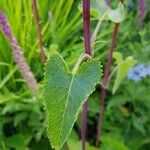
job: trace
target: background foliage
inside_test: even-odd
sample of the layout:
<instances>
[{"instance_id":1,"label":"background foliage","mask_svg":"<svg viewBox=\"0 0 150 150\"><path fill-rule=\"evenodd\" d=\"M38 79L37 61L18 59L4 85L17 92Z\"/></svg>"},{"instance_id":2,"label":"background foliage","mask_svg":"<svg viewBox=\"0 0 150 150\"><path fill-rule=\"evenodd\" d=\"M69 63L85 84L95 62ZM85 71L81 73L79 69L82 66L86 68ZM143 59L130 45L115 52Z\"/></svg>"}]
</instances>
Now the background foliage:
<instances>
[{"instance_id":1,"label":"background foliage","mask_svg":"<svg viewBox=\"0 0 150 150\"><path fill-rule=\"evenodd\" d=\"M51 149L46 135L44 123L45 113L43 109L43 105L40 103L41 95L33 95L22 78L18 70L16 69L11 49L8 42L2 32L0 32L0 150L7 150L11 149L22 150L32 149L45 150ZM138 82L131 81L126 77L117 91L113 96L112 92L112 88L114 84L116 76L114 75L111 80L105 106L106 110L104 115L104 119L101 150L148 150L150 146L150 78L147 77ZM45 50L48 56L50 49L58 49L58 50L66 61L71 69L83 50L82 31L82 17L80 11L78 10L79 0L54 0L44 0L44 2L39 0L38 5L40 16ZM15 35L25 54L28 63L31 67L38 81L40 88L42 84L43 72L43 66L40 61L38 45L37 33L31 4L31 0L4 0L0 0L0 9L7 15L14 34ZM147 14L144 19L144 27L140 26L139 8L138 1L126 0L126 17L124 21L121 25L115 50L123 55L123 57L132 56L137 62L137 64L150 64L150 14L150 8L147 7ZM89 99L88 128L88 137L87 148L90 150L94 149L93 145L95 137L98 113L99 109L99 96L100 87L99 86ZM104 22L102 25L95 44L95 57L99 58L105 67L107 52L111 39L111 35L113 28L113 23L109 22ZM80 116L75 125L71 135L68 141L68 145L71 150L76 149L74 150L80 149ZM93 18L91 24L91 32L94 30L96 22ZM113 1L113 5L114 9L117 5L117 1ZM116 62L114 61L112 69L116 67ZM146 5L150 5L148 1Z\"/></svg>"}]
</instances>

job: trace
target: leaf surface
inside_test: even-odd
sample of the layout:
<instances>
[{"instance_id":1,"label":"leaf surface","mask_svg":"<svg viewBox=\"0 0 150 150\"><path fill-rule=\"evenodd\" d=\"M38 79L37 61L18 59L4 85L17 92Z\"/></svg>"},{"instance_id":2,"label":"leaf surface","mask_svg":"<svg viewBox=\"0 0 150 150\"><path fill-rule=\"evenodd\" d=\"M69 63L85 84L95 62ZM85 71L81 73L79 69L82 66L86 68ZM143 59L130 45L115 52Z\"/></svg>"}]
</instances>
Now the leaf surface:
<instances>
[{"instance_id":1,"label":"leaf surface","mask_svg":"<svg viewBox=\"0 0 150 150\"><path fill-rule=\"evenodd\" d=\"M47 126L48 136L50 140L52 147L56 149L56 150L61 148L70 133L74 123L75 122L84 102L86 101L88 97L94 90L97 83L101 76L101 66L98 60L91 60L86 62L82 64L78 71L74 74L70 73L65 62L61 56L56 52L53 52L50 57L47 64L46 63L45 74L45 81L43 93L43 98L45 106L47 116L46 121L47 119Z\"/></svg>"},{"instance_id":2,"label":"leaf surface","mask_svg":"<svg viewBox=\"0 0 150 150\"><path fill-rule=\"evenodd\" d=\"M102 143L101 150L129 150L129 148L125 145L123 140L121 136L120 138L118 134L118 138L116 133L116 136L115 133L111 132L113 133L103 135L101 139L102 139ZM115 135L110 135L113 134Z\"/></svg>"}]
</instances>

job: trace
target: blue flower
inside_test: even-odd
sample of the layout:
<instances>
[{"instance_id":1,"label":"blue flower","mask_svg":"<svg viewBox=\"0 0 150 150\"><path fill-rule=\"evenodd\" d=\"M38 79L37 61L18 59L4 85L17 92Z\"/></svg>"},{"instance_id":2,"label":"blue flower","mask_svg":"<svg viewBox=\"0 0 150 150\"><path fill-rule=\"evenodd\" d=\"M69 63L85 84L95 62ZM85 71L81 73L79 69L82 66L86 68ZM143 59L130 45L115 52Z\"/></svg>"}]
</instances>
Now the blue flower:
<instances>
[{"instance_id":1,"label":"blue flower","mask_svg":"<svg viewBox=\"0 0 150 150\"><path fill-rule=\"evenodd\" d=\"M140 81L141 79L145 77L150 76L150 65L140 64L130 69L130 72L129 70L127 77L128 75L128 78L135 81L136 82Z\"/></svg>"}]
</instances>

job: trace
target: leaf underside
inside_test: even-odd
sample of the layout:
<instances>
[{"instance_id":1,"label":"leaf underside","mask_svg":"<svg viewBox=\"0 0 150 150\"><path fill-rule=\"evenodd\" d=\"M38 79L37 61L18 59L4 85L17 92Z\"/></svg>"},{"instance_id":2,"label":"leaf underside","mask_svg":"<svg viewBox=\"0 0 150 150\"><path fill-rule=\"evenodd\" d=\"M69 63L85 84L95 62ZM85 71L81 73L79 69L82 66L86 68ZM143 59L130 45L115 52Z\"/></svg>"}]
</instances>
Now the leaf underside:
<instances>
[{"instance_id":1,"label":"leaf underside","mask_svg":"<svg viewBox=\"0 0 150 150\"><path fill-rule=\"evenodd\" d=\"M112 9L111 7L106 4L105 0L91 0L91 4L90 11L91 16L92 16L99 20L109 20L115 23L120 23L124 20L125 16L125 11L124 6L120 1L117 8L116 9ZM83 9L83 5L81 2L78 7L81 12L83 12L82 7Z\"/></svg>"},{"instance_id":2,"label":"leaf underside","mask_svg":"<svg viewBox=\"0 0 150 150\"><path fill-rule=\"evenodd\" d=\"M104 0L92 0L91 3L91 15L92 15L97 18L100 19L103 17L104 19L109 20L115 23L119 23L123 21L124 17L124 13L125 13L123 4L121 3L119 3L118 8L114 10L109 7Z\"/></svg>"},{"instance_id":3,"label":"leaf underside","mask_svg":"<svg viewBox=\"0 0 150 150\"><path fill-rule=\"evenodd\" d=\"M84 102L85 102L90 94L95 90L95 86L99 80L101 76L101 66L98 60L91 60L84 63L83 63L79 69L76 74L71 74L68 69L66 64L63 59L57 52L53 52L46 65L45 70L45 80L43 92L43 99L47 116L46 120L48 136L50 140L52 147L56 149L61 149L62 146L67 139L75 122Z\"/></svg>"}]
</instances>

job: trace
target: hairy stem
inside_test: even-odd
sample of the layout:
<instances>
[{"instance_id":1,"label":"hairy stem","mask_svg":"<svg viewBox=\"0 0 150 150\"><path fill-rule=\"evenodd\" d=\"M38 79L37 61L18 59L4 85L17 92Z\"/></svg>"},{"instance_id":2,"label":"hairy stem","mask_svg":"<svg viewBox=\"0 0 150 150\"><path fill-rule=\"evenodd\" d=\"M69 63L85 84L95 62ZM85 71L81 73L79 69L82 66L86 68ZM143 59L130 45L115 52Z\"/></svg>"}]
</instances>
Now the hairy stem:
<instances>
[{"instance_id":1,"label":"hairy stem","mask_svg":"<svg viewBox=\"0 0 150 150\"><path fill-rule=\"evenodd\" d=\"M112 59L113 53L115 46L117 34L118 32L119 24L116 23L114 27L114 30L112 36L112 42L110 47L109 52L108 58L105 71L104 76L103 83L102 81L101 96L100 98L101 102L100 111L98 121L97 133L96 142L96 148L97 146L98 148L100 139L102 127L103 116L104 110L104 104L106 96L106 93L108 85L110 73L110 68L112 63Z\"/></svg>"},{"instance_id":2,"label":"hairy stem","mask_svg":"<svg viewBox=\"0 0 150 150\"><path fill-rule=\"evenodd\" d=\"M102 83L101 92L100 99L101 103L99 115L98 122L97 132L96 141L96 147L100 146L99 145L99 141L101 141L100 136L101 138L102 126L103 118L104 110L104 106L106 95L107 90L110 78L110 70L112 62L113 54L115 46L117 35L119 27L119 23L116 23L114 27L114 30L112 34L112 40L111 45L109 49L109 53L108 57L105 71L104 76L103 82ZM118 0L122 3L124 3L124 0Z\"/></svg>"},{"instance_id":3,"label":"hairy stem","mask_svg":"<svg viewBox=\"0 0 150 150\"><path fill-rule=\"evenodd\" d=\"M84 39L85 53L92 56L91 42L90 35L90 0L83 0L83 27ZM85 144L86 138L87 122L87 118L88 106L88 102L86 101L83 106L82 121L81 134L82 146L82 150L85 150L86 148Z\"/></svg>"},{"instance_id":4,"label":"hairy stem","mask_svg":"<svg viewBox=\"0 0 150 150\"><path fill-rule=\"evenodd\" d=\"M38 37L39 41L40 55L42 63L45 63L47 59L47 58L44 51L43 46L42 34L40 22L38 10L37 5L37 1L36 0L32 0L33 13L34 13L36 25L37 27Z\"/></svg>"},{"instance_id":5,"label":"hairy stem","mask_svg":"<svg viewBox=\"0 0 150 150\"><path fill-rule=\"evenodd\" d=\"M73 69L73 74L75 74L83 61L89 59L91 59L91 55L83 53L84 54L81 54L78 60Z\"/></svg>"},{"instance_id":6,"label":"hairy stem","mask_svg":"<svg viewBox=\"0 0 150 150\"><path fill-rule=\"evenodd\" d=\"M91 55L92 55L91 45L90 38L90 0L83 0L83 25L84 39L85 53Z\"/></svg>"}]
</instances>

